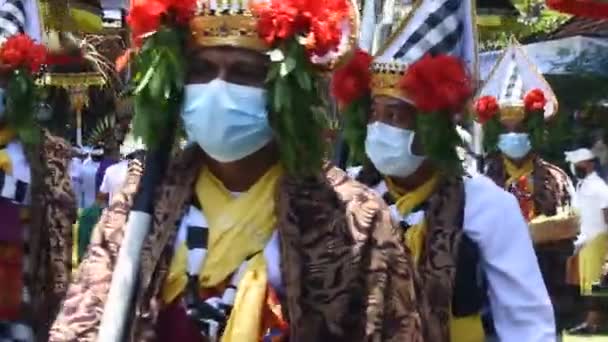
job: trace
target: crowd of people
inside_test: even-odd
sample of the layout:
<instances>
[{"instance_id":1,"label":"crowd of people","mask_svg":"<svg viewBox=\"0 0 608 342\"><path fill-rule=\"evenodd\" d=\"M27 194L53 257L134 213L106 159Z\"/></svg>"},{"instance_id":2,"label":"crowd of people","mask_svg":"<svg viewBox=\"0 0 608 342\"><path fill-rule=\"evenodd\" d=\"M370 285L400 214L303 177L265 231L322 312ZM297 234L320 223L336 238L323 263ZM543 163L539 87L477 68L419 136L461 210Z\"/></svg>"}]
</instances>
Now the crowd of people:
<instances>
[{"instance_id":1,"label":"crowd of people","mask_svg":"<svg viewBox=\"0 0 608 342\"><path fill-rule=\"evenodd\" d=\"M504 51L487 80L478 83L476 19L473 0L420 0L386 38L379 39L371 8L360 9L356 0L303 1L135 0L128 17L134 48L128 100L136 117L116 128L121 148L116 152L71 145L36 122L36 80L44 71L44 63L34 51L44 51L44 40L31 21L35 0L0 0L0 187L0 341L182 341L254 342L259 341L346 341L481 342L486 340L540 342L608 336L608 186L598 171L599 148L583 144L563 155L571 170L561 170L538 153L545 140L546 123L558 112L558 97L515 40ZM481 126L484 153L471 158L473 140L482 138L462 127ZM328 114L336 106L341 116L339 131L328 135ZM581 322L571 320L572 306L579 310ZM335 149L338 163L329 162Z\"/></svg>"}]
</instances>

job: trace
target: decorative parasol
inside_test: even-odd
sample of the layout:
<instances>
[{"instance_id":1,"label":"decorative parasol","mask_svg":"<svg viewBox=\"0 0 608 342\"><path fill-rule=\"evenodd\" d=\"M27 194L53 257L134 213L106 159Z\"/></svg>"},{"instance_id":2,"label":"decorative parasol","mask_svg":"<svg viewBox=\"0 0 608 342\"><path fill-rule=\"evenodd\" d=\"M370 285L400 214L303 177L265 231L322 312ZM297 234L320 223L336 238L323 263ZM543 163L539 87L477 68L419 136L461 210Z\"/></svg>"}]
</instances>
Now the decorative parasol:
<instances>
[{"instance_id":1,"label":"decorative parasol","mask_svg":"<svg viewBox=\"0 0 608 342\"><path fill-rule=\"evenodd\" d=\"M608 0L545 0L549 8L565 13L594 19L608 19Z\"/></svg>"},{"instance_id":2,"label":"decorative parasol","mask_svg":"<svg viewBox=\"0 0 608 342\"><path fill-rule=\"evenodd\" d=\"M101 87L106 84L106 80L101 73L95 72L83 72L79 73L47 73L38 81L40 85L59 87L65 89L68 93L71 105L76 114L77 134L76 141L78 146L82 146L82 112L89 104L89 97L88 93L89 87L96 86Z\"/></svg>"}]
</instances>

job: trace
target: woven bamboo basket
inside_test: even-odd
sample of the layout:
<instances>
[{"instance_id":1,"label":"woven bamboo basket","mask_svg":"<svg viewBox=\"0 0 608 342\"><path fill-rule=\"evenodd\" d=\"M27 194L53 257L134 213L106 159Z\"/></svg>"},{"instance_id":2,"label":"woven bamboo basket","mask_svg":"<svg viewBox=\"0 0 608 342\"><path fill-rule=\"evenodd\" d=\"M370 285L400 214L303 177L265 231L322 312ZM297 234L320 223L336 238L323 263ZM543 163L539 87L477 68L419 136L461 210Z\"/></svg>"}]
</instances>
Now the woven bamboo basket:
<instances>
[{"instance_id":1,"label":"woven bamboo basket","mask_svg":"<svg viewBox=\"0 0 608 342\"><path fill-rule=\"evenodd\" d=\"M538 217L530 222L529 226L532 239L535 244L540 244L560 241L565 240L575 240L580 231L579 216L573 213L565 213L550 217Z\"/></svg>"}]
</instances>

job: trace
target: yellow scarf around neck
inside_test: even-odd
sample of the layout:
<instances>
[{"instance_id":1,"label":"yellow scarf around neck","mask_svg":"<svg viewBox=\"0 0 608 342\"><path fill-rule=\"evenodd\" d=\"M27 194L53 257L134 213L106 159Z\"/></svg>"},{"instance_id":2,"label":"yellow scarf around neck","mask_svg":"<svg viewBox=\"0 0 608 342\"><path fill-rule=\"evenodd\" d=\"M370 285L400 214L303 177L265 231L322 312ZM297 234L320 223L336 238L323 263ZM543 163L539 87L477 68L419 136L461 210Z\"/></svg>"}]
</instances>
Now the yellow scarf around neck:
<instances>
[{"instance_id":1,"label":"yellow scarf around neck","mask_svg":"<svg viewBox=\"0 0 608 342\"><path fill-rule=\"evenodd\" d=\"M429 198L435 190L440 178L439 174L435 173L434 175L422 184L412 191L407 191L397 186L391 178L387 177L385 179L388 189L390 193L396 201L396 206L402 216L409 214L413 209L421 204Z\"/></svg>"},{"instance_id":2,"label":"yellow scarf around neck","mask_svg":"<svg viewBox=\"0 0 608 342\"><path fill-rule=\"evenodd\" d=\"M533 158L528 158L523 165L519 167L510 160L503 155L503 163L505 167L506 173L508 177L507 181L505 183L505 188L507 188L514 183L518 182L522 177L527 177L533 174L534 168ZM533 191L532 187L530 191ZM530 186L533 184L529 184Z\"/></svg>"},{"instance_id":3,"label":"yellow scarf around neck","mask_svg":"<svg viewBox=\"0 0 608 342\"><path fill-rule=\"evenodd\" d=\"M0 147L2 147L0 150L0 170L7 174L12 175L12 163L10 157L6 151L4 147L16 137L16 133L11 129L5 126L6 127L0 128Z\"/></svg>"},{"instance_id":4,"label":"yellow scarf around neck","mask_svg":"<svg viewBox=\"0 0 608 342\"><path fill-rule=\"evenodd\" d=\"M396 205L399 212L402 216L409 214L413 209L429 199L436 189L441 176L437 173L435 175L410 193L398 187L388 176L385 180L390 193L397 200ZM466 342L482 342L485 338L480 315L472 315L472 316L457 318L451 316L450 327L451 341ZM416 265L419 263L424 248L425 234L427 225L426 219L409 228L404 235L405 244L411 252L413 258Z\"/></svg>"},{"instance_id":5,"label":"yellow scarf around neck","mask_svg":"<svg viewBox=\"0 0 608 342\"><path fill-rule=\"evenodd\" d=\"M239 267L248 257L253 256L249 261L245 274L238 285L234 305L226 329L222 338L222 342L255 342L259 340L262 317L262 310L265 300L267 285L267 274L266 263L262 251L271 237L276 225L275 202L276 189L284 169L279 165L275 165L248 191L237 197L233 196L213 174L206 167L202 172L196 184L195 192L209 226L209 234L208 253L199 275L200 288L211 288L217 286ZM178 249L171 263L169 273L163 288L162 295L164 303L170 303L184 290L187 284L186 272L188 252L185 241Z\"/></svg>"},{"instance_id":6,"label":"yellow scarf around neck","mask_svg":"<svg viewBox=\"0 0 608 342\"><path fill-rule=\"evenodd\" d=\"M412 191L408 192L398 186L387 176L385 180L390 193L396 200L396 206L401 216L405 216L410 213L415 208L430 198L439 183L440 177L439 173L435 173L431 178ZM407 230L404 236L406 245L410 250L415 262L418 263L423 250L426 226L426 220L423 220L422 222L411 227Z\"/></svg>"}]
</instances>

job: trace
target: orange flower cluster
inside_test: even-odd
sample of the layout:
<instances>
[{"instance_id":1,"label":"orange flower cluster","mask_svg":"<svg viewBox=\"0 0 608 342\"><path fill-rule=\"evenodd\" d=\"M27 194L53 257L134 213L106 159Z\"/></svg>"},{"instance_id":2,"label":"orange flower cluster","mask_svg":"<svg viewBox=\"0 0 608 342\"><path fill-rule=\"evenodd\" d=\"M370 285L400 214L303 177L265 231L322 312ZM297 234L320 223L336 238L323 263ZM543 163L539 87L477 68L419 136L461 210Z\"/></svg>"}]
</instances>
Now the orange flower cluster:
<instances>
[{"instance_id":1,"label":"orange flower cluster","mask_svg":"<svg viewBox=\"0 0 608 342\"><path fill-rule=\"evenodd\" d=\"M157 31L164 20L172 24L182 25L186 25L193 16L196 8L196 0L148 0L137 3L132 7L128 16L127 21L131 29L134 39L137 43L141 43L142 36Z\"/></svg>"},{"instance_id":2,"label":"orange flower cluster","mask_svg":"<svg viewBox=\"0 0 608 342\"><path fill-rule=\"evenodd\" d=\"M370 68L372 61L372 56L362 50L357 50L353 58L344 66L336 71L332 78L331 90L333 95L338 101L340 105L345 106L355 101L363 96L370 91L370 87L371 77Z\"/></svg>"},{"instance_id":3,"label":"orange flower cluster","mask_svg":"<svg viewBox=\"0 0 608 342\"><path fill-rule=\"evenodd\" d=\"M441 55L435 56L427 55L409 67L406 73L400 82L400 86L413 101L417 108L423 112L432 113L430 112L446 111L452 114L461 111L464 105L473 92L471 80L463 64L458 58L446 55Z\"/></svg>"},{"instance_id":4,"label":"orange flower cluster","mask_svg":"<svg viewBox=\"0 0 608 342\"><path fill-rule=\"evenodd\" d=\"M28 36L24 34L19 34L11 37L4 43L0 49L0 60L2 64L10 69L16 69L25 68L34 73L39 71L42 65L46 62L47 56L47 49L42 45L37 43Z\"/></svg>"},{"instance_id":5,"label":"orange flower cluster","mask_svg":"<svg viewBox=\"0 0 608 342\"><path fill-rule=\"evenodd\" d=\"M320 56L337 49L342 37L342 24L349 14L349 6L346 0L273 0L257 5L253 10L259 18L258 25L258 32L261 38L270 46L275 46L278 42L287 40L301 34L306 42L306 47L308 51Z\"/></svg>"}]
</instances>

